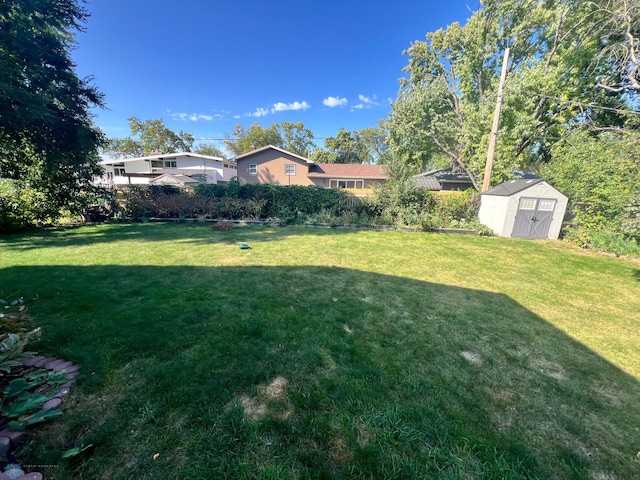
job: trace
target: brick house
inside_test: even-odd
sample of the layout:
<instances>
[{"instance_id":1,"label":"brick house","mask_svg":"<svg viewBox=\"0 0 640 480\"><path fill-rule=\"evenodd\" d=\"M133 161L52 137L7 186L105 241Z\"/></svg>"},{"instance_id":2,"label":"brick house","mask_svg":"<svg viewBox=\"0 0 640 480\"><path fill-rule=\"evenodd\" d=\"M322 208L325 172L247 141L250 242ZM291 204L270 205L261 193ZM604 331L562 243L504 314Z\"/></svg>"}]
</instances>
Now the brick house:
<instances>
[{"instance_id":1,"label":"brick house","mask_svg":"<svg viewBox=\"0 0 640 480\"><path fill-rule=\"evenodd\" d=\"M306 158L277 147L270 145L239 156L235 158L238 181L243 184L261 183L266 184L316 186L324 188L343 188L364 193L370 190L374 184L381 184L387 181L386 167L379 165L345 164L325 164L315 163Z\"/></svg>"}]
</instances>

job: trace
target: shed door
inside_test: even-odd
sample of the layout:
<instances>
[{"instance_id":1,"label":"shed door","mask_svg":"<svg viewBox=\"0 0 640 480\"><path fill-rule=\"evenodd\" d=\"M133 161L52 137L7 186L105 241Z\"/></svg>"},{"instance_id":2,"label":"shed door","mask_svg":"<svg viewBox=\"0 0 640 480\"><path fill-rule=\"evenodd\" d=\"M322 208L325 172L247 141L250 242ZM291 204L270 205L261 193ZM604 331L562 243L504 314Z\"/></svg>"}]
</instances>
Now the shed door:
<instances>
[{"instance_id":1,"label":"shed door","mask_svg":"<svg viewBox=\"0 0 640 480\"><path fill-rule=\"evenodd\" d=\"M515 219L513 230L511 236L516 238L539 239L547 239L553 217L553 213L555 209L556 199L545 199L521 197Z\"/></svg>"}]
</instances>

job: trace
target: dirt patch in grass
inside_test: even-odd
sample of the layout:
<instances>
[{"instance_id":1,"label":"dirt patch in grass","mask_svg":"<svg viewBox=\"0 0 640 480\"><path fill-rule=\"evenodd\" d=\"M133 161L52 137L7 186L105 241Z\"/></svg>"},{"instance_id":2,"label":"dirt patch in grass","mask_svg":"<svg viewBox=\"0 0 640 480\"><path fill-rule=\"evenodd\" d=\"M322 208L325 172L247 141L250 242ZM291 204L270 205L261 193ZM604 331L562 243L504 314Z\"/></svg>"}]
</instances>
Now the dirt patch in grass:
<instances>
[{"instance_id":1,"label":"dirt patch in grass","mask_svg":"<svg viewBox=\"0 0 640 480\"><path fill-rule=\"evenodd\" d=\"M530 363L531 367L537 370L541 373L557 380L562 380L566 379L566 374L564 368L560 365L556 363L549 361L545 359L533 359Z\"/></svg>"},{"instance_id":2,"label":"dirt patch in grass","mask_svg":"<svg viewBox=\"0 0 640 480\"><path fill-rule=\"evenodd\" d=\"M239 403L243 408L245 415L254 420L256 420L268 414L283 420L290 417L293 413L293 409L286 390L289 381L283 377L276 377L272 382L267 385L260 385L258 388L258 394L254 397L243 395L239 397Z\"/></svg>"},{"instance_id":3,"label":"dirt patch in grass","mask_svg":"<svg viewBox=\"0 0 640 480\"><path fill-rule=\"evenodd\" d=\"M264 416L267 412L267 406L265 402L258 400L260 399L252 398L244 395L239 398L240 403L243 408L245 415L254 420L256 420Z\"/></svg>"},{"instance_id":4,"label":"dirt patch in grass","mask_svg":"<svg viewBox=\"0 0 640 480\"><path fill-rule=\"evenodd\" d=\"M620 406L624 403L626 399L622 392L612 384L604 382L595 382L591 388L594 394L604 403L611 406Z\"/></svg>"},{"instance_id":5,"label":"dirt patch in grass","mask_svg":"<svg viewBox=\"0 0 640 480\"><path fill-rule=\"evenodd\" d=\"M336 436L331 439L330 444L330 449L332 459L340 464L352 461L354 457L354 453L349 449L346 440L341 436Z\"/></svg>"},{"instance_id":6,"label":"dirt patch in grass","mask_svg":"<svg viewBox=\"0 0 640 480\"><path fill-rule=\"evenodd\" d=\"M462 357L466 359L470 363L478 365L482 363L482 359L480 355L474 352L468 351L461 351L460 353Z\"/></svg>"}]
</instances>

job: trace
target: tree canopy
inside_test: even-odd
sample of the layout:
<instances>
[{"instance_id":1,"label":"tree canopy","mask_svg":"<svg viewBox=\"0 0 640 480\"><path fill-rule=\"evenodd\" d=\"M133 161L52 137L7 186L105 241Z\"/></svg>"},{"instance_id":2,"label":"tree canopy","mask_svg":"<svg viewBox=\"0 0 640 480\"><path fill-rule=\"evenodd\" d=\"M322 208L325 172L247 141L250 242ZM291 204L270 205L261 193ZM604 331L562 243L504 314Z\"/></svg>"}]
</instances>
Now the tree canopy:
<instances>
[{"instance_id":1,"label":"tree canopy","mask_svg":"<svg viewBox=\"0 0 640 480\"><path fill-rule=\"evenodd\" d=\"M77 75L70 54L75 42L74 32L82 31L89 14L77 0L11 0L0 2L0 132L0 177L8 180L0 193L3 213L6 217L27 215L24 209L30 209L28 222L36 222L57 217L62 208L77 211L81 210L93 177L100 172L98 150L104 140L103 133L93 124L90 112L91 107L103 107L103 96L92 83L92 78L81 79Z\"/></svg>"},{"instance_id":2,"label":"tree canopy","mask_svg":"<svg viewBox=\"0 0 640 480\"><path fill-rule=\"evenodd\" d=\"M233 132L227 134L223 143L233 156L238 156L249 152L253 148L258 149L270 145L284 149L296 154L307 157L317 148L313 142L314 136L312 131L307 128L300 122L296 123L286 122L272 124L265 128L261 127L257 122L251 125L249 129L245 129L242 125L237 124Z\"/></svg>"},{"instance_id":3,"label":"tree canopy","mask_svg":"<svg viewBox=\"0 0 640 480\"><path fill-rule=\"evenodd\" d=\"M107 153L117 158L124 157L136 157L148 155L154 152L164 153L187 152L191 152L195 140L192 134L181 131L177 133L165 126L163 119L154 119L142 121L135 117L128 118L129 125L131 132L131 136L120 139L118 138L110 139L107 149Z\"/></svg>"},{"instance_id":4,"label":"tree canopy","mask_svg":"<svg viewBox=\"0 0 640 480\"><path fill-rule=\"evenodd\" d=\"M315 162L322 163L357 163L366 164L385 163L386 157L388 153L388 148L385 142L385 134L380 128L370 127L360 130L348 131L343 128L340 128L336 137L326 137L324 144L324 149L317 149L312 157Z\"/></svg>"},{"instance_id":5,"label":"tree canopy","mask_svg":"<svg viewBox=\"0 0 640 480\"><path fill-rule=\"evenodd\" d=\"M464 26L457 23L428 34L426 40L414 42L405 53L409 58L399 94L385 123L393 158L419 169L443 158L468 172L475 181L484 167L503 53L508 46L511 50L494 171L494 184L506 180L514 168L550 161L553 146L574 128L610 129L622 127L627 119L623 111L631 108L630 97L637 74L633 61L638 45L626 25L637 25L637 2L629 0L484 0L482 8L473 14ZM626 13L612 19L611 10Z\"/></svg>"}]
</instances>

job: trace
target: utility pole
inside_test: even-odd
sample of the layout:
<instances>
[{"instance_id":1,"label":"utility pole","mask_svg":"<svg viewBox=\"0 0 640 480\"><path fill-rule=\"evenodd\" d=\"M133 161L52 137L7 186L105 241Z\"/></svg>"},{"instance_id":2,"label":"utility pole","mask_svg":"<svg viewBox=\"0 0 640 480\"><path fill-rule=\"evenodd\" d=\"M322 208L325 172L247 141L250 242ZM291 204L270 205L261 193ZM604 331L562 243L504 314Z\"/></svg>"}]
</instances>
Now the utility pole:
<instances>
[{"instance_id":1,"label":"utility pole","mask_svg":"<svg viewBox=\"0 0 640 480\"><path fill-rule=\"evenodd\" d=\"M482 189L482 192L486 192L489 188L492 172L494 158L498 132L503 96L503 90L506 77L508 60L510 52L510 48L507 47L504 53L503 61L497 97L496 106L494 114L492 129L490 135L489 145Z\"/></svg>"}]
</instances>

